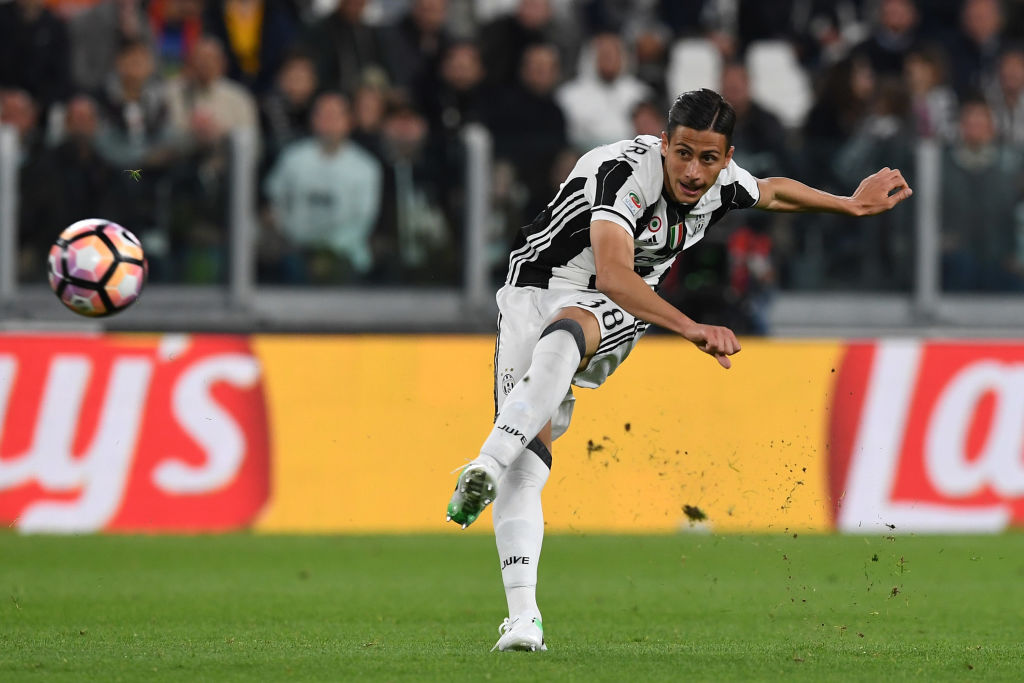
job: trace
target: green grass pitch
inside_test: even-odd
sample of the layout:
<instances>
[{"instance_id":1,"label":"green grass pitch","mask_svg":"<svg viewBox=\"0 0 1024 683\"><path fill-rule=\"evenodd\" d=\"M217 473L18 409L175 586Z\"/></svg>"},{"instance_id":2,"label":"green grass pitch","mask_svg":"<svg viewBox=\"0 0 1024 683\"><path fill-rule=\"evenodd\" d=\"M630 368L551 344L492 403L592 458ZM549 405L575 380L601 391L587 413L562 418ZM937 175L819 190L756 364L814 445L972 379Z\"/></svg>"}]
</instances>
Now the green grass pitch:
<instances>
[{"instance_id":1,"label":"green grass pitch","mask_svg":"<svg viewBox=\"0 0 1024 683\"><path fill-rule=\"evenodd\" d=\"M541 597L549 653L490 653L505 606L492 538L485 536L284 537L240 535L200 537L26 537L0 533L0 681L235 680L528 681L797 680L1022 680L1024 668L1024 534L969 537L792 535L760 536L548 536L541 563Z\"/></svg>"}]
</instances>

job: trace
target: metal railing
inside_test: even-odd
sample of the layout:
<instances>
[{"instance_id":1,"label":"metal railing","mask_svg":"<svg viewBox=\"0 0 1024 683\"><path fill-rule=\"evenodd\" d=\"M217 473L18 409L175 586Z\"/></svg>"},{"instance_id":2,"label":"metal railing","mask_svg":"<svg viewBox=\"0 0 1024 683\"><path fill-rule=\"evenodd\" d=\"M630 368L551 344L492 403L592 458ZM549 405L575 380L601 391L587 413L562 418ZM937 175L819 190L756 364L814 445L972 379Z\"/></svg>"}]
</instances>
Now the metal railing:
<instances>
[{"instance_id":1,"label":"metal railing","mask_svg":"<svg viewBox=\"0 0 1024 683\"><path fill-rule=\"evenodd\" d=\"M17 230L18 194L18 166L17 135L15 129L9 126L0 126L0 311L4 310L4 304L13 300L16 294Z\"/></svg>"},{"instance_id":2,"label":"metal railing","mask_svg":"<svg viewBox=\"0 0 1024 683\"><path fill-rule=\"evenodd\" d=\"M254 266L256 245L257 221L255 214L258 153L258 138L256 130L248 128L234 131L232 135L231 191L228 215L230 240L229 277L229 299L233 308L244 311L250 309L254 290L255 270Z\"/></svg>"},{"instance_id":3,"label":"metal railing","mask_svg":"<svg viewBox=\"0 0 1024 683\"><path fill-rule=\"evenodd\" d=\"M933 319L936 314L940 287L939 268L939 250L938 227L940 223L939 206L941 151L939 144L933 140L919 142L916 151L916 169L917 186L915 193L918 199L916 204L915 231L917 244L914 293L914 309L918 319Z\"/></svg>"}]
</instances>

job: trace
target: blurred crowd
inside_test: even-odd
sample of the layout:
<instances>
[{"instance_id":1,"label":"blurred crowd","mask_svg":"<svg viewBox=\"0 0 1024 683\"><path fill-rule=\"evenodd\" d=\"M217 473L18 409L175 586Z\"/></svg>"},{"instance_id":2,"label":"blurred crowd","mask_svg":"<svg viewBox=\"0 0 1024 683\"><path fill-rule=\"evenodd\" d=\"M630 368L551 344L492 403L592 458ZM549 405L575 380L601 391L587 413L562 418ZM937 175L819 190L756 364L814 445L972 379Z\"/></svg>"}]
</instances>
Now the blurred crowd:
<instances>
[{"instance_id":1,"label":"blurred crowd","mask_svg":"<svg viewBox=\"0 0 1024 683\"><path fill-rule=\"evenodd\" d=\"M59 227L85 216L104 216L137 230L148 248L154 279L190 283L222 282L226 276L232 130L258 129L259 277L263 282L453 284L461 278L465 196L464 125L479 122L492 134L496 162L493 189L494 278L500 279L507 242L543 207L578 156L592 146L663 129L668 106L680 90L703 85L718 88L737 109L736 160L757 176L788 175L848 195L863 176L882 166L900 167L913 185L917 141L930 138L941 145L943 284L949 290L1013 290L1022 288L1022 155L1024 144L1024 0L291 0L0 0L0 120L18 131L21 186L19 221L23 274L29 279ZM906 289L914 276L913 207L906 206L871 221L778 218L742 211L708 248L688 254L665 290L691 307L733 311L741 327L760 330L765 302L776 287Z\"/></svg>"}]
</instances>

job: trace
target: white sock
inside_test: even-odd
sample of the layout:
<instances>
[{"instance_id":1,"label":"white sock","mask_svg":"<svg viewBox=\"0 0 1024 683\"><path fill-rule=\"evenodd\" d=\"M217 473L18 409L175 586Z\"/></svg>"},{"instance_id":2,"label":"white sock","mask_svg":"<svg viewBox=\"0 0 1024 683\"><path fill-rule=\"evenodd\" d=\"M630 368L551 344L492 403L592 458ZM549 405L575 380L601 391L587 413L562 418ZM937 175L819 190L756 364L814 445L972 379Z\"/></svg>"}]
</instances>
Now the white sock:
<instances>
[{"instance_id":1,"label":"white sock","mask_svg":"<svg viewBox=\"0 0 1024 683\"><path fill-rule=\"evenodd\" d=\"M510 618L514 618L515 616L526 615L528 618L533 617L543 619L536 601L536 584L525 586L511 586L505 588L506 596Z\"/></svg>"},{"instance_id":2,"label":"white sock","mask_svg":"<svg viewBox=\"0 0 1024 683\"><path fill-rule=\"evenodd\" d=\"M540 618L541 614L536 601L537 571L543 541L544 525L541 501L541 491L549 476L550 469L533 450L526 450L523 457L516 460L506 472L493 507L494 531L510 617L526 614ZM531 443L531 449L539 448Z\"/></svg>"},{"instance_id":3,"label":"white sock","mask_svg":"<svg viewBox=\"0 0 1024 683\"><path fill-rule=\"evenodd\" d=\"M581 353L576 337L565 329L556 329L540 338L535 347L529 368L507 397L495 421L495 426L481 448L480 458L497 466L499 472L509 467L537 435L564 399L581 359Z\"/></svg>"}]
</instances>

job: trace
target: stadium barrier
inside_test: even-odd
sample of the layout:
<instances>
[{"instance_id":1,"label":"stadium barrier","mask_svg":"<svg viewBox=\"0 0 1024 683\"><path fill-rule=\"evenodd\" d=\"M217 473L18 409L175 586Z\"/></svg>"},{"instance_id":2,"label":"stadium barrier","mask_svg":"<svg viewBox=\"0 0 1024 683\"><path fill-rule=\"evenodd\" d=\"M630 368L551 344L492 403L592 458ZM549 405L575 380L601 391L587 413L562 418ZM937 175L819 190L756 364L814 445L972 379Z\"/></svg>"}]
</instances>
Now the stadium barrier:
<instances>
[{"instance_id":1,"label":"stadium barrier","mask_svg":"<svg viewBox=\"0 0 1024 683\"><path fill-rule=\"evenodd\" d=\"M491 387L492 339L481 336L2 335L0 347L0 520L22 532L215 532L233 530L342 533L456 531L442 519L455 468L472 456L488 432L493 410ZM994 531L1024 522L1024 343L949 343L903 340L853 342L748 340L730 372L672 337L651 337L600 391L578 390L573 428L555 444L552 476L545 491L546 525L554 532L771 531ZM487 520L469 531L489 532Z\"/></svg>"}]
</instances>

